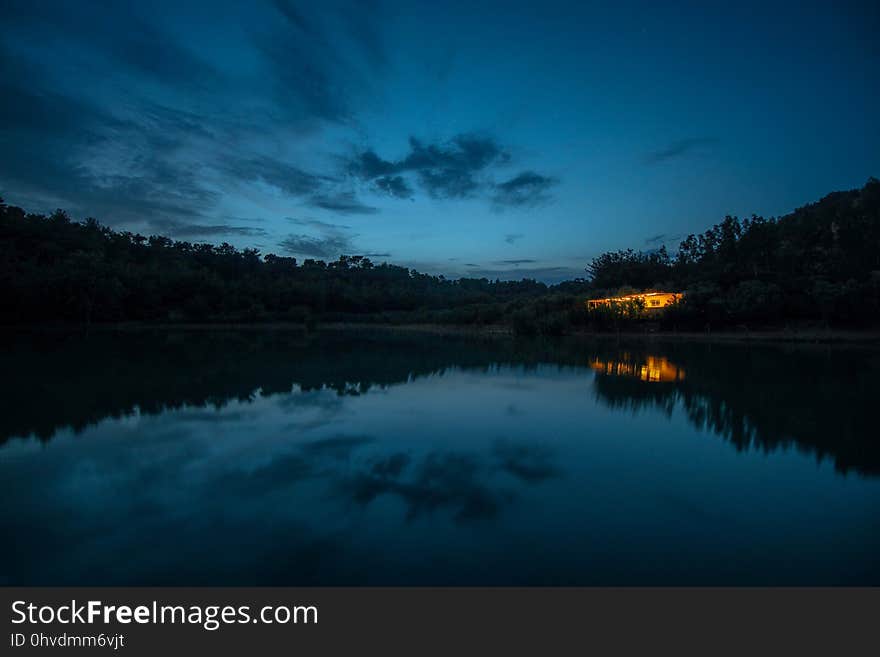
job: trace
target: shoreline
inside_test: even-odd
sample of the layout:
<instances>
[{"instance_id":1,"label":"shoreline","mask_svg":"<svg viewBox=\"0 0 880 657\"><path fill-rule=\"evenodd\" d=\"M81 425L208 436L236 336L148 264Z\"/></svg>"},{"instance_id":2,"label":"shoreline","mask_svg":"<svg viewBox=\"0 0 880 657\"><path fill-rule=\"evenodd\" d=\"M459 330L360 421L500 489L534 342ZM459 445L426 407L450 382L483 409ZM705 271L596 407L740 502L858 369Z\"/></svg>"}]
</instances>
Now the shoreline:
<instances>
[{"instance_id":1,"label":"shoreline","mask_svg":"<svg viewBox=\"0 0 880 657\"><path fill-rule=\"evenodd\" d=\"M510 326L500 325L432 324L417 323L407 324L340 322L321 323L310 329L304 323L290 322L274 322L252 323L228 322L224 323L131 323L83 325L28 325L0 327L0 331L8 333L48 332L89 333L161 331L297 331L316 335L324 331L373 331L435 335L514 338L518 337ZM764 329L752 331L737 331L725 330L709 332L687 331L574 331L558 336L528 336L529 339L589 339L610 340L617 339L672 342L769 343L848 344L880 345L880 329Z\"/></svg>"}]
</instances>

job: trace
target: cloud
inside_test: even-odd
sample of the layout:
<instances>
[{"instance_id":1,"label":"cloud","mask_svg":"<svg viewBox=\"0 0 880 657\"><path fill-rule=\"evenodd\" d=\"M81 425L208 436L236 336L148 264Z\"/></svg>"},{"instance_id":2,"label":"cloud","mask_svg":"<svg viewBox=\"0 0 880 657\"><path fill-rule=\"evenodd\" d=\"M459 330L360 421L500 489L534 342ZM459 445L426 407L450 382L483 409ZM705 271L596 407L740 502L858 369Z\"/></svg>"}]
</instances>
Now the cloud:
<instances>
[{"instance_id":1,"label":"cloud","mask_svg":"<svg viewBox=\"0 0 880 657\"><path fill-rule=\"evenodd\" d=\"M282 20L276 22L273 30L257 32L253 36L253 43L268 68L268 79L278 112L283 116L297 120L316 119L333 122L346 122L352 118L357 97L366 95L374 75L385 68L386 62L382 37L382 11L373 3L355 1L323 6L312 3L295 3L285 0L274 0L272 6ZM353 48L360 56L351 54Z\"/></svg>"},{"instance_id":2,"label":"cloud","mask_svg":"<svg viewBox=\"0 0 880 657\"><path fill-rule=\"evenodd\" d=\"M651 245L656 244L664 241L667 236L665 233L662 233L645 239L645 245Z\"/></svg>"},{"instance_id":3,"label":"cloud","mask_svg":"<svg viewBox=\"0 0 880 657\"><path fill-rule=\"evenodd\" d=\"M504 236L504 241L509 244L513 244L524 237L524 234L520 233L512 233Z\"/></svg>"},{"instance_id":4,"label":"cloud","mask_svg":"<svg viewBox=\"0 0 880 657\"><path fill-rule=\"evenodd\" d=\"M318 234L292 234L283 239L277 245L283 251L290 254L326 259L335 258L342 254L351 255L358 253L353 240L358 236L351 232L350 226L311 219L305 219L287 218L291 223L311 229ZM364 253L363 256L376 258L391 257L389 253Z\"/></svg>"},{"instance_id":5,"label":"cloud","mask_svg":"<svg viewBox=\"0 0 880 657\"><path fill-rule=\"evenodd\" d=\"M511 157L493 138L471 134L459 134L446 143L426 143L414 137L409 138L409 151L402 159L393 161L381 158L372 150L364 151L351 160L348 169L353 175L363 180L372 181L408 173L413 174L423 190L434 198L469 198L488 185L480 177L490 166L507 163Z\"/></svg>"},{"instance_id":6,"label":"cloud","mask_svg":"<svg viewBox=\"0 0 880 657\"><path fill-rule=\"evenodd\" d=\"M384 176L375 180L374 184L374 188L378 191L387 195L401 199L407 199L411 198L413 193L412 189L407 182L402 176Z\"/></svg>"},{"instance_id":7,"label":"cloud","mask_svg":"<svg viewBox=\"0 0 880 657\"><path fill-rule=\"evenodd\" d=\"M385 64L382 9L359 1L297 7L288 2L260 3L240 15L240 29L228 31L224 52L235 52L248 67L247 76L199 40L186 40L172 27L176 14L146 13L131 4L52 3L51 9L22 0L2 2L2 23L9 29L0 34L0 136L5 154L0 166L0 186L15 202L43 212L61 206L76 214L91 215L110 225L170 226L180 235L255 235L243 227L212 220L230 188L265 184L315 207L348 214L370 213L376 210L337 190L341 181L312 167L307 170L272 150L274 144L312 132L325 121L346 122ZM402 193L401 185L391 182L387 193ZM33 47L34 43L52 43L52 48Z\"/></svg>"},{"instance_id":8,"label":"cloud","mask_svg":"<svg viewBox=\"0 0 880 657\"><path fill-rule=\"evenodd\" d=\"M533 206L550 200L549 190L558 182L554 179L531 171L525 171L512 178L495 186L495 193L492 201L498 206Z\"/></svg>"},{"instance_id":9,"label":"cloud","mask_svg":"<svg viewBox=\"0 0 880 657\"><path fill-rule=\"evenodd\" d=\"M648 154L645 161L649 164L657 164L669 160L686 156L694 152L716 144L718 140L713 138L689 138L673 142L665 148Z\"/></svg>"},{"instance_id":10,"label":"cloud","mask_svg":"<svg viewBox=\"0 0 880 657\"><path fill-rule=\"evenodd\" d=\"M264 237L269 234L264 229L246 226L238 226L222 224L215 224L211 225L182 223L171 221L156 220L150 224L160 230L167 235L180 238L189 237L212 237L228 235L233 235L251 237Z\"/></svg>"},{"instance_id":11,"label":"cloud","mask_svg":"<svg viewBox=\"0 0 880 657\"><path fill-rule=\"evenodd\" d=\"M255 157L228 162L224 166L226 171L230 176L246 182L260 181L274 187L291 196L305 196L319 193L327 185L337 181L332 177L310 173L300 168L270 157Z\"/></svg>"},{"instance_id":12,"label":"cloud","mask_svg":"<svg viewBox=\"0 0 880 657\"><path fill-rule=\"evenodd\" d=\"M297 225L312 227L324 231L343 231L350 230L351 226L340 224L331 223L313 219L303 219L288 217L287 220Z\"/></svg>"},{"instance_id":13,"label":"cloud","mask_svg":"<svg viewBox=\"0 0 880 657\"><path fill-rule=\"evenodd\" d=\"M287 237L279 242L280 249L289 254L322 258L332 258L345 253L349 253L353 251L350 238L343 235L331 235L320 237L316 237L300 234L294 234Z\"/></svg>"},{"instance_id":14,"label":"cloud","mask_svg":"<svg viewBox=\"0 0 880 657\"><path fill-rule=\"evenodd\" d=\"M134 7L121 2L101 4L93 10L82 3L56 2L50 7L25 0L7 0L3 6L4 20L16 25L17 29L28 32L36 31L51 38L58 46L69 40L77 40L86 47L88 53L100 65L110 64L118 69L125 69L139 75L146 76L163 85L192 87L217 79L217 70L186 45L151 22L142 18Z\"/></svg>"},{"instance_id":15,"label":"cloud","mask_svg":"<svg viewBox=\"0 0 880 657\"><path fill-rule=\"evenodd\" d=\"M537 262L536 260L532 259L510 259L506 260L502 260L493 262L493 264L504 265L510 265L531 264Z\"/></svg>"},{"instance_id":16,"label":"cloud","mask_svg":"<svg viewBox=\"0 0 880 657\"><path fill-rule=\"evenodd\" d=\"M343 214L373 214L379 211L377 208L365 205L356 198L353 192L340 192L334 193L317 194L311 197L308 202L311 206Z\"/></svg>"}]
</instances>

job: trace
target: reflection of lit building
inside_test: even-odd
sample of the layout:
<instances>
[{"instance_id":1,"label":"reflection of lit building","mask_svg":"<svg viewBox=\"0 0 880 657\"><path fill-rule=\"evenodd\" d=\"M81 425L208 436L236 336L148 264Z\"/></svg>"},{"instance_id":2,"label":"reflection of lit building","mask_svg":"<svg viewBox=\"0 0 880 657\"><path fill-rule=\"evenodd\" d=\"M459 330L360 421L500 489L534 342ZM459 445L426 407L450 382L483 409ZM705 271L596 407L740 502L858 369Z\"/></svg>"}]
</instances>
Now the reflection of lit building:
<instances>
[{"instance_id":1,"label":"reflection of lit building","mask_svg":"<svg viewBox=\"0 0 880 657\"><path fill-rule=\"evenodd\" d=\"M595 309L601 307L612 307L617 304L624 304L631 302L640 301L644 303L644 309L647 311L657 311L662 309L667 306L676 302L682 298L682 293L670 292L645 292L610 298L587 300L588 309Z\"/></svg>"},{"instance_id":2,"label":"reflection of lit building","mask_svg":"<svg viewBox=\"0 0 880 657\"><path fill-rule=\"evenodd\" d=\"M682 368L669 361L666 357L648 356L643 359L635 360L631 358L625 352L619 360L603 360L595 357L590 363L590 367L599 373L611 376L619 376L637 378L646 382L676 382L684 380L685 374Z\"/></svg>"}]
</instances>

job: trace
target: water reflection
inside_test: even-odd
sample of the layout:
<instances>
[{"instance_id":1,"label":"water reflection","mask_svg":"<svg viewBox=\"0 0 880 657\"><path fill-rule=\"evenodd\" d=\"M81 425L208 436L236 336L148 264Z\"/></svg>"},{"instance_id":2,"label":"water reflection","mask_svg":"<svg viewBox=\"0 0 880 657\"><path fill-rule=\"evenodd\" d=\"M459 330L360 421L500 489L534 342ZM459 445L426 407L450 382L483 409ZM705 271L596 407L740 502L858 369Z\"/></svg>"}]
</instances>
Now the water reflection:
<instances>
[{"instance_id":1,"label":"water reflection","mask_svg":"<svg viewBox=\"0 0 880 657\"><path fill-rule=\"evenodd\" d=\"M833 353L821 348L691 344L637 344L621 347L612 343L567 341L532 342L396 335L327 335L317 338L286 332L227 333L109 334L83 339L75 336L9 339L0 355L6 371L17 374L0 382L0 393L8 403L0 421L0 444L14 437L35 436L45 441L66 426L78 433L107 417L118 418L134 413L155 414L186 407L221 408L232 400L250 402L257 396L286 395L283 404L315 404L316 412L291 429L313 427L331 421L343 398L458 368L484 372L502 364L534 369L542 363L593 369L595 397L610 407L635 411L654 407L669 415L680 402L695 426L729 440L738 450L756 448L767 451L792 445L815 454L818 459L831 458L840 472L880 475L880 446L872 437L872 404L880 390L870 374L880 367L877 350L838 349ZM332 390L337 395L314 397L313 392ZM671 384L654 388L641 383Z\"/></svg>"},{"instance_id":2,"label":"water reflection","mask_svg":"<svg viewBox=\"0 0 880 657\"><path fill-rule=\"evenodd\" d=\"M879 452L870 425L878 354L871 351L728 346L591 343L580 341L528 342L385 334L330 334L260 333L97 334L90 337L12 337L0 349L6 377L0 384L5 406L0 422L0 493L6 500L0 519L12 540L0 543L0 581L17 584L538 584L878 583L876 514L880 505Z\"/></svg>"},{"instance_id":3,"label":"water reflection","mask_svg":"<svg viewBox=\"0 0 880 657\"><path fill-rule=\"evenodd\" d=\"M608 376L623 376L637 378L641 381L654 383L661 382L676 382L684 380L685 374L683 369L662 356L645 355L640 359L635 358L629 351L623 351L617 359L608 360L597 357L590 362L590 367L598 373Z\"/></svg>"}]
</instances>

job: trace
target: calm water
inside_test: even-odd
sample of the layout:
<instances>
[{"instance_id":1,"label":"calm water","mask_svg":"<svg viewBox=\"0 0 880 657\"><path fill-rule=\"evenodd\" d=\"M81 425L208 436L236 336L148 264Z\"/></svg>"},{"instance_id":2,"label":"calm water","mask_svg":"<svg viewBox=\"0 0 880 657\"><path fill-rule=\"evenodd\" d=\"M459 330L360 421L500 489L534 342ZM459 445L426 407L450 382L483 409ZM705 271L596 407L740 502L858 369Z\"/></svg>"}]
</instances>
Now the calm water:
<instances>
[{"instance_id":1,"label":"calm water","mask_svg":"<svg viewBox=\"0 0 880 657\"><path fill-rule=\"evenodd\" d=\"M877 430L880 351L819 347L784 348L737 345L493 341L457 338L341 334L309 338L290 332L255 332L98 335L88 337L5 338L0 351L3 409L0 419L0 527L0 582L19 584L880 584L880 434Z\"/></svg>"}]
</instances>

